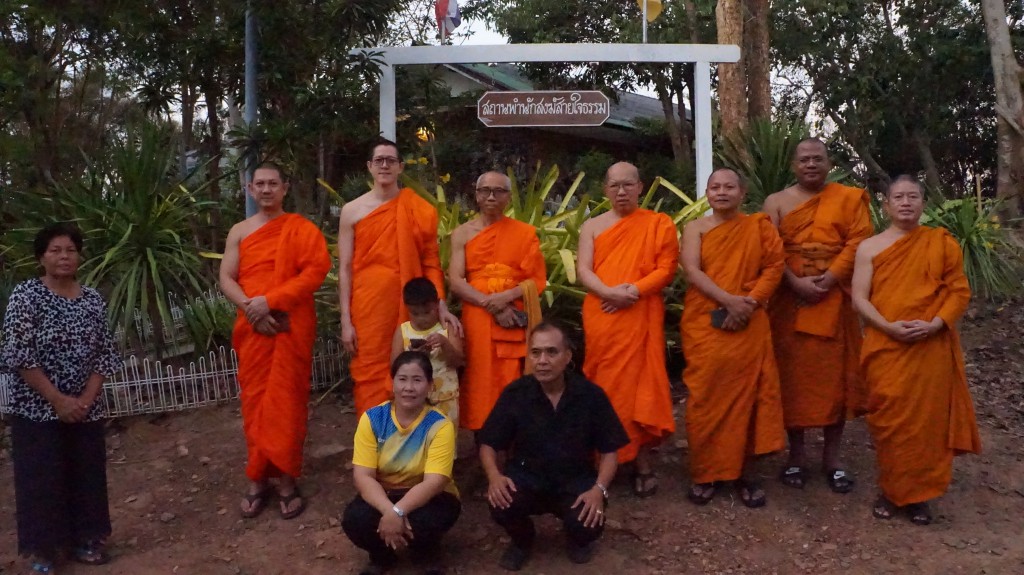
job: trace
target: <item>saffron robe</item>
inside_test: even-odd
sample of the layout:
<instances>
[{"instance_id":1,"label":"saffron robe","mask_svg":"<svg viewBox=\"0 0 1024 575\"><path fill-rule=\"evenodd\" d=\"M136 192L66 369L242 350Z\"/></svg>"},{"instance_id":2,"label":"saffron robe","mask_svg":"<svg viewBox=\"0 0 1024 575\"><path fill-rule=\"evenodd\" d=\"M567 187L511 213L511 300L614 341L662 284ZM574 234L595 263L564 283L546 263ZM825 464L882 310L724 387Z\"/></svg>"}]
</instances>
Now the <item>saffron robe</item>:
<instances>
[{"instance_id":1,"label":"saffron robe","mask_svg":"<svg viewBox=\"0 0 1024 575\"><path fill-rule=\"evenodd\" d=\"M696 484L740 479L746 457L778 451L786 447L779 379L765 304L777 288L783 275L785 255L777 230L765 214L741 215L704 233L701 240L701 268L716 285L730 294L750 296L762 304L752 314L745 329L730 332L711 326L711 312L721 306L691 284L685 296L681 332L686 363L683 379L689 391L685 417L692 479Z\"/></svg>"},{"instance_id":2,"label":"saffron robe","mask_svg":"<svg viewBox=\"0 0 1024 575\"><path fill-rule=\"evenodd\" d=\"M506 385L522 376L523 362L526 355L526 328L502 328L486 309L464 301L462 305L462 320L465 333L466 366L463 375L460 404L461 426L476 431L482 427L495 403ZM505 291L527 281L533 281L537 295L546 288L546 268L535 227L506 217L482 230L465 245L466 280L473 288L486 295ZM515 301L516 309L523 309L522 301Z\"/></svg>"},{"instance_id":3,"label":"saffron robe","mask_svg":"<svg viewBox=\"0 0 1024 575\"><path fill-rule=\"evenodd\" d=\"M927 501L943 494L951 481L953 455L980 452L980 440L966 378L962 351L956 325L969 304L970 290L963 268L963 257L959 245L946 230L921 226L874 257L870 301L887 321L931 320L938 315L946 325L936 334L924 340L909 344L895 341L876 328L867 327L861 359L868 387L868 413L866 419L875 444L880 488L885 497L898 506Z\"/></svg>"},{"instance_id":4,"label":"saffron robe","mask_svg":"<svg viewBox=\"0 0 1024 575\"><path fill-rule=\"evenodd\" d=\"M438 217L435 209L411 189L405 188L393 199L379 206L355 224L351 275L352 279L350 310L357 341L357 353L350 359L349 370L354 383L353 392L357 415L391 398L390 357L392 339L398 326L409 319L402 297L402 287L414 277L426 277L433 283L442 299L445 293L437 240Z\"/></svg>"},{"instance_id":5,"label":"saffron robe","mask_svg":"<svg viewBox=\"0 0 1024 575\"><path fill-rule=\"evenodd\" d=\"M769 307L772 334L780 376L785 424L787 429L830 426L863 413L864 388L858 362L861 338L860 324L849 295L856 249L862 241L874 233L868 208L869 198L864 190L833 183L783 217L778 227L785 248L787 265L797 277L815 276L830 270L838 281L823 300L815 304L804 303L783 281Z\"/></svg>"},{"instance_id":6,"label":"saffron robe","mask_svg":"<svg viewBox=\"0 0 1024 575\"><path fill-rule=\"evenodd\" d=\"M317 324L313 294L322 284L332 264L324 236L314 224L298 214L284 214L273 219L243 239L239 247L238 283L249 297L263 295L276 317L286 317L287 331L270 337L256 333L242 310L238 311L233 333L233 343L238 359L238 379L241 390L241 408L248 451L247 476L255 482L283 473L296 478L301 472L303 446L306 435L313 347Z\"/></svg>"},{"instance_id":7,"label":"saffron robe","mask_svg":"<svg viewBox=\"0 0 1024 575\"><path fill-rule=\"evenodd\" d=\"M604 389L630 438L630 444L618 451L619 463L634 460L641 446L656 443L675 430L670 388L665 364L664 307L662 291L674 278L678 261L678 244L676 228L668 216L643 209L637 209L594 238L593 271L609 287L631 282L639 289L641 297L633 306L609 314L601 310L601 300L589 292L583 301L582 315L586 347L583 369L587 378Z\"/></svg>"}]
</instances>

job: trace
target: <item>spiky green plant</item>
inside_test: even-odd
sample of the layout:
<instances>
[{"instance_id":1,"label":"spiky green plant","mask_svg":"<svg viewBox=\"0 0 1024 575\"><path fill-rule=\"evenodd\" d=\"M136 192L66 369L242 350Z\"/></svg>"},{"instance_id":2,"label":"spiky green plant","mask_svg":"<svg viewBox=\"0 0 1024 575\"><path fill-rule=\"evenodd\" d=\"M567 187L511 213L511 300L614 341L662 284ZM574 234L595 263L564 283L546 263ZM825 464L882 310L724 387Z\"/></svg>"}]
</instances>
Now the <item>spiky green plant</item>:
<instances>
[{"instance_id":1,"label":"spiky green plant","mask_svg":"<svg viewBox=\"0 0 1024 575\"><path fill-rule=\"evenodd\" d=\"M29 244L27 238L42 226L56 220L75 221L86 237L82 283L99 288L107 298L109 314L113 324L121 327L128 338L146 340L146 334L135 331L135 311L140 312L153 328L152 344L159 357L164 352L163 327L173 322L168 304L168 295L173 293L190 301L211 284L201 276L200 246L195 245L204 215L212 206L211 202L199 200L176 179L177 161L171 132L163 126L147 123L128 127L124 134L107 150L105 156L90 163L88 173L78 182L70 186L56 188L50 196L21 193L16 199L25 217L24 224L5 238L5 248L10 249L14 243ZM18 264L23 268L34 265L23 256Z\"/></svg>"},{"instance_id":2,"label":"spiky green plant","mask_svg":"<svg viewBox=\"0 0 1024 575\"><path fill-rule=\"evenodd\" d=\"M971 198L943 199L939 198L927 204L921 223L925 225L945 228L957 239L963 252L964 269L974 293L987 300L997 299L1019 293L1022 287L1022 269L1021 250L1013 242L1007 229L1001 225L997 213L1000 204L996 201Z\"/></svg>"},{"instance_id":3,"label":"spiky green plant","mask_svg":"<svg viewBox=\"0 0 1024 575\"><path fill-rule=\"evenodd\" d=\"M792 158L800 141L809 135L808 125L801 120L783 119L773 120L758 120L751 123L742 133L740 137L725 140L717 155L723 166L734 169L743 176L747 183L747 193L743 208L749 212L760 210L767 196L795 184L796 180L790 168ZM841 170L833 170L826 181L835 182L846 179L848 174Z\"/></svg>"}]
</instances>

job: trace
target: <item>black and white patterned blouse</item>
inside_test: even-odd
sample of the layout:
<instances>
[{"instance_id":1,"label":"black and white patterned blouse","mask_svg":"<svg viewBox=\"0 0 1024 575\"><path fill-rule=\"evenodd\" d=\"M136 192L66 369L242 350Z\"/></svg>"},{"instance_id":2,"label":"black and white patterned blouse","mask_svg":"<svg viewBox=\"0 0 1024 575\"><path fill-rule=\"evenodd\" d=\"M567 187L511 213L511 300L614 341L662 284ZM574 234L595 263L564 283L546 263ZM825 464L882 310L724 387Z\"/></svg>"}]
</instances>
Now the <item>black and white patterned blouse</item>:
<instances>
[{"instance_id":1,"label":"black and white patterned blouse","mask_svg":"<svg viewBox=\"0 0 1024 575\"><path fill-rule=\"evenodd\" d=\"M2 346L0 352L3 366L12 372L9 413L35 421L51 421L59 419L51 405L22 379L17 370L40 367L60 392L72 396L81 395L90 376L97 373L109 378L121 369L122 361L117 351L107 322L105 302L96 290L82 286L80 297L69 299L54 293L38 277L18 284L11 295L4 318ZM95 421L106 415L101 392L84 421Z\"/></svg>"}]
</instances>

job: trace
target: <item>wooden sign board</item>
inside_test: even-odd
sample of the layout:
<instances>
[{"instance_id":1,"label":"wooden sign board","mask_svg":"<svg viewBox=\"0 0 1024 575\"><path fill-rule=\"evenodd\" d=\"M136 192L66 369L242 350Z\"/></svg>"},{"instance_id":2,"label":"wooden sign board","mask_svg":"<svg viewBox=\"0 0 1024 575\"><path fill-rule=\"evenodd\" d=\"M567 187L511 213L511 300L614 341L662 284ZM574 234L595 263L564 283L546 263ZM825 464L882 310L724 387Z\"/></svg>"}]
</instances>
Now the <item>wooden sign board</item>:
<instances>
[{"instance_id":1,"label":"wooden sign board","mask_svg":"<svg viewBox=\"0 0 1024 575\"><path fill-rule=\"evenodd\" d=\"M487 92L477 101L478 120L488 127L588 126L601 126L610 116L610 99L600 91L505 91L503 92Z\"/></svg>"}]
</instances>

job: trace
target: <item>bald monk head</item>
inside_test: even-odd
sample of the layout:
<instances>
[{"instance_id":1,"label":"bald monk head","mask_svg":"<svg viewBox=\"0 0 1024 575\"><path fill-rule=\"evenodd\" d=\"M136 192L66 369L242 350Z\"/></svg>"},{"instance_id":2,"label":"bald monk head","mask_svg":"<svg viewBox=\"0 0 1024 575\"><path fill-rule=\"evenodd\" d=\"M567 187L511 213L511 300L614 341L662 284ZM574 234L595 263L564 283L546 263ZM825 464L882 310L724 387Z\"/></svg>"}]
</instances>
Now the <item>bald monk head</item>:
<instances>
[{"instance_id":1,"label":"bald monk head","mask_svg":"<svg viewBox=\"0 0 1024 575\"><path fill-rule=\"evenodd\" d=\"M492 220L500 219L509 203L511 196L511 180L507 175L494 171L490 171L481 175L477 180L475 190L475 197L479 212L485 219Z\"/></svg>"},{"instance_id":2,"label":"bald monk head","mask_svg":"<svg viewBox=\"0 0 1024 575\"><path fill-rule=\"evenodd\" d=\"M715 213L722 215L728 215L737 212L746 194L746 186L744 180L737 172L730 168L719 168L712 173L708 180L705 195L708 199L709 204Z\"/></svg>"},{"instance_id":3,"label":"bald monk head","mask_svg":"<svg viewBox=\"0 0 1024 575\"><path fill-rule=\"evenodd\" d=\"M909 175L901 175L891 182L886 190L884 208L889 216L893 226L908 231L914 229L920 225L920 220L925 205L923 188L917 179Z\"/></svg>"},{"instance_id":4,"label":"bald monk head","mask_svg":"<svg viewBox=\"0 0 1024 575\"><path fill-rule=\"evenodd\" d=\"M639 195L642 185L638 170L633 164L626 162L620 162L613 165L607 170L604 181L604 192L610 203L613 210L620 215L628 215L637 209Z\"/></svg>"},{"instance_id":5,"label":"bald monk head","mask_svg":"<svg viewBox=\"0 0 1024 575\"><path fill-rule=\"evenodd\" d=\"M827 148L823 141L817 138L806 138L798 144L794 153L791 164L791 168L801 188L812 193L820 191L825 185L827 176L831 169Z\"/></svg>"},{"instance_id":6,"label":"bald monk head","mask_svg":"<svg viewBox=\"0 0 1024 575\"><path fill-rule=\"evenodd\" d=\"M263 162L254 171L252 180L247 186L248 192L254 199L260 211L273 217L283 212L283 200L288 191L289 184L281 168L273 162Z\"/></svg>"}]
</instances>

